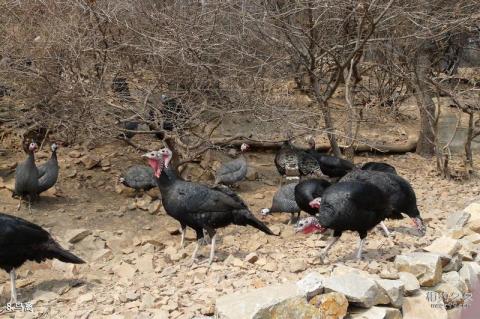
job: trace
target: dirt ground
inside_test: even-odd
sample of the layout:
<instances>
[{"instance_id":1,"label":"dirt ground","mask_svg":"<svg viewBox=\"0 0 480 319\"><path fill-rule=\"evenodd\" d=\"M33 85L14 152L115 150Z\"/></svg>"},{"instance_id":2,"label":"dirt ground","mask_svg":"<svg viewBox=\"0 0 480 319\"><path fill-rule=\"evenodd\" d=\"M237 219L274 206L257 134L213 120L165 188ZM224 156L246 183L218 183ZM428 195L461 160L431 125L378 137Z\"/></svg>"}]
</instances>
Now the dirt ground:
<instances>
[{"instance_id":1,"label":"dirt ground","mask_svg":"<svg viewBox=\"0 0 480 319\"><path fill-rule=\"evenodd\" d=\"M366 270L373 273L388 272L394 255L423 247L442 234L444 221L448 214L462 208L480 194L478 179L464 181L444 180L437 175L434 163L412 154L378 157L359 156L354 160L359 163L371 160L384 161L395 166L400 175L409 180L416 191L419 208L428 227L426 237L417 237L409 220L387 221L387 227L394 231L393 243L389 243L378 228L368 235L362 262L353 261L353 256L358 240L357 234L345 233L338 244L332 249L325 264L321 264L316 256L328 237L315 234L310 236L295 235L291 225L286 225L291 215L279 214L262 218L274 232L282 232L280 237L267 236L250 227L231 226L219 231L216 260L210 268L206 265L209 247L202 247L198 265L190 266L190 257L194 247L194 233L188 232L186 248L179 249L180 235L176 231L179 225L161 209L156 212L135 208L134 199L120 189L116 182L120 172L130 165L142 162L140 154L117 143L93 149L58 149L61 171L56 190L43 196L40 202L34 204L31 214L25 207L16 212L17 200L11 198L10 188L13 182L13 172L7 168L25 157L21 152L9 152L0 158L0 212L16 215L44 226L65 246L89 262L85 265L73 266L49 261L42 264L28 263L18 270L18 289L21 301L33 303L33 313L0 313L1 318L178 318L190 319L195 314L213 315L215 298L225 294L301 278L311 271L329 273L335 264L344 264ZM256 215L264 207L269 207L271 199L280 181L273 163L273 153L249 153L249 164L258 174L257 180L241 182L238 191ZM0 304L6 304L10 295L9 281L6 273L0 273ZM71 232L76 229L90 229L92 233L74 245L66 242ZM92 169L86 169L84 158L89 156L102 161ZM253 264L244 259L249 253L256 253L259 259ZM45 161L49 154L40 151L37 162Z\"/></svg>"}]
</instances>

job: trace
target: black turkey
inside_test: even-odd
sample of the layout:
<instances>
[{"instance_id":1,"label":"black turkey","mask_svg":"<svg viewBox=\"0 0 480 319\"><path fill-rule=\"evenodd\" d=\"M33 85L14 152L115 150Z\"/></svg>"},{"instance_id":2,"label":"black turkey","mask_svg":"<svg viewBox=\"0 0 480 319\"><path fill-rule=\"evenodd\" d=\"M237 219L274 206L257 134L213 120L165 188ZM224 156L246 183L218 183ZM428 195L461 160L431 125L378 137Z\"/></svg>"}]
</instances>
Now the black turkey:
<instances>
[{"instance_id":1,"label":"black turkey","mask_svg":"<svg viewBox=\"0 0 480 319\"><path fill-rule=\"evenodd\" d=\"M266 215L279 212L291 213L291 218L288 224L290 224L294 219L295 213L297 213L297 219L300 215L300 209L295 200L295 188L298 183L290 183L279 188L274 195L272 201L271 207L262 209L261 212L262 215Z\"/></svg>"},{"instance_id":2,"label":"black turkey","mask_svg":"<svg viewBox=\"0 0 480 319\"><path fill-rule=\"evenodd\" d=\"M124 185L131 188L135 189L137 192L142 190L147 191L157 186L153 174L153 170L150 166L140 165L131 166L120 178L119 181Z\"/></svg>"},{"instance_id":3,"label":"black turkey","mask_svg":"<svg viewBox=\"0 0 480 319\"><path fill-rule=\"evenodd\" d=\"M248 167L247 161L243 153L247 151L249 147L249 145L243 142L240 148L241 153L239 157L224 164L220 167L216 173L215 181L215 185L222 184L230 186L244 179L247 173Z\"/></svg>"},{"instance_id":4,"label":"black turkey","mask_svg":"<svg viewBox=\"0 0 480 319\"><path fill-rule=\"evenodd\" d=\"M316 198L320 198L323 194L327 188L331 186L331 184L329 181L322 179L310 179L299 182L294 189L294 197L297 204L300 209L311 215L315 215L318 211L318 209L310 206L310 202Z\"/></svg>"},{"instance_id":5,"label":"black turkey","mask_svg":"<svg viewBox=\"0 0 480 319\"><path fill-rule=\"evenodd\" d=\"M39 176L38 185L39 186L38 190L38 194L39 194L49 189L55 185L57 181L59 173L59 167L57 157L57 151L58 147L56 143L52 143L51 148L52 152L51 157L47 162L43 164L38 167Z\"/></svg>"},{"instance_id":6,"label":"black turkey","mask_svg":"<svg viewBox=\"0 0 480 319\"><path fill-rule=\"evenodd\" d=\"M169 148L164 148L159 151L150 152L143 155L148 161L154 172L155 179L162 195L162 203L168 215L179 221L183 230L188 226L195 230L197 238L197 244L192 257L194 263L200 242L204 236L203 230L206 230L212 240L209 263L213 261L215 249L216 229L228 226L232 224L245 226L249 225L254 227L269 235L275 235L272 231L252 214L243 200L226 186L209 187L198 183L190 182L179 179L176 174L168 171L173 170L169 165L172 158L172 153Z\"/></svg>"},{"instance_id":7,"label":"black turkey","mask_svg":"<svg viewBox=\"0 0 480 319\"><path fill-rule=\"evenodd\" d=\"M322 233L331 228L334 232L332 237L323 251L320 255L321 260L327 255L329 250L340 237L343 231L349 230L358 232L360 239L356 256L359 260L361 257L363 244L367 235L367 232L389 216L391 208L387 197L379 188L372 184L358 181L350 181L346 182L340 182L329 187L323 194L321 198L314 199L310 205L318 209L317 215L299 221L296 226L296 232L302 232L306 234L317 231Z\"/></svg>"},{"instance_id":8,"label":"black turkey","mask_svg":"<svg viewBox=\"0 0 480 319\"><path fill-rule=\"evenodd\" d=\"M426 230L426 229L417 206L417 202L415 193L410 183L403 178L395 174L381 172L368 170L355 170L343 177L340 181L359 181L371 183L381 189L385 193L392 208L389 216L386 216L390 219L403 219L403 213L409 216L413 222L419 234L424 235Z\"/></svg>"},{"instance_id":9,"label":"black turkey","mask_svg":"<svg viewBox=\"0 0 480 319\"><path fill-rule=\"evenodd\" d=\"M20 210L22 200L28 199L29 206L29 210L31 210L31 202L36 199L39 191L39 186L38 177L39 173L35 163L35 156L34 154L38 147L35 142L31 142L25 150L28 154L26 160L21 163L17 165L15 172L15 185L13 195L20 196L20 201L18 207Z\"/></svg>"},{"instance_id":10,"label":"black turkey","mask_svg":"<svg viewBox=\"0 0 480 319\"><path fill-rule=\"evenodd\" d=\"M386 163L376 162L369 162L362 164L361 169L362 170L367 170L378 171L388 173L397 174L395 167Z\"/></svg>"},{"instance_id":11,"label":"black turkey","mask_svg":"<svg viewBox=\"0 0 480 319\"><path fill-rule=\"evenodd\" d=\"M48 259L56 259L68 263L81 264L86 262L61 247L51 236L48 232L39 226L23 219L6 214L0 213L0 268L10 273L11 283L11 303L17 303L16 282L16 278L15 269L19 267L27 260L38 262L42 262Z\"/></svg>"},{"instance_id":12,"label":"black turkey","mask_svg":"<svg viewBox=\"0 0 480 319\"><path fill-rule=\"evenodd\" d=\"M354 168L354 164L347 160L333 156L320 153L316 151L315 139L312 136L308 137L309 150L306 152L316 159L320 166L322 173L330 177L335 178L343 177Z\"/></svg>"}]
</instances>

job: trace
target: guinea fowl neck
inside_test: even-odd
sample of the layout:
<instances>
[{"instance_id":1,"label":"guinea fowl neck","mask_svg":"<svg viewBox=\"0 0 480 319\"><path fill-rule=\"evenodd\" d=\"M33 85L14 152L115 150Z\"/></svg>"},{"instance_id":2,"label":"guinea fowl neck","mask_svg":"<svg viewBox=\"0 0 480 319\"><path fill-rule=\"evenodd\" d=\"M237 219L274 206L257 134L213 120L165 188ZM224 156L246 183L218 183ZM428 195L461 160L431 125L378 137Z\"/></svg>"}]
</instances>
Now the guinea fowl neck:
<instances>
[{"instance_id":1,"label":"guinea fowl neck","mask_svg":"<svg viewBox=\"0 0 480 319\"><path fill-rule=\"evenodd\" d=\"M34 151L29 151L28 154L27 161L28 163L33 165L34 167L35 165L35 156Z\"/></svg>"},{"instance_id":2,"label":"guinea fowl neck","mask_svg":"<svg viewBox=\"0 0 480 319\"><path fill-rule=\"evenodd\" d=\"M55 150L53 151L52 152L51 159L55 161L56 163L57 161L57 151Z\"/></svg>"}]
</instances>

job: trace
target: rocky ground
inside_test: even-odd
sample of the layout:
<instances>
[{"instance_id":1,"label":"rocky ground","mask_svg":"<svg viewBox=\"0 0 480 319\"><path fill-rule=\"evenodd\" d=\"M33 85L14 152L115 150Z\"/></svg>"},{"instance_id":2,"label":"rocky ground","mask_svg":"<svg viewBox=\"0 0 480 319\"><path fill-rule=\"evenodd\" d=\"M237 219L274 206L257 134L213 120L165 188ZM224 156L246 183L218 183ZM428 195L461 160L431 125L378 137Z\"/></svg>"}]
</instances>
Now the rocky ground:
<instances>
[{"instance_id":1,"label":"rocky ground","mask_svg":"<svg viewBox=\"0 0 480 319\"><path fill-rule=\"evenodd\" d=\"M391 243L377 229L368 236L362 262L352 261L358 238L355 234L346 233L330 253L326 263L322 265L315 256L326 243L326 237L295 235L291 225L287 225L290 216L282 214L266 217L265 222L281 237L269 237L251 228L232 226L219 231L216 262L210 267L204 262L208 255L208 247L204 247L198 264L190 266L190 258L194 245L194 233L188 232L186 248L181 249L177 222L165 215L155 192L135 200L116 183L120 170L141 161L138 154L118 144L112 144L104 147L91 149L80 147L59 150L61 174L57 189L45 195L40 202L35 204L31 214L24 208L18 212L14 209L18 202L11 197L10 189L13 181L11 169L24 155L20 153L8 153L0 158L0 211L26 218L50 230L61 243L89 262L85 265L75 266L54 262L40 264L28 263L18 271L20 300L33 302L33 313L2 313L1 317L10 318L191 318L196 315L214 316L216 299L223 295L301 279L311 271L328 276L336 265L345 265L374 274L393 272L395 257L427 246L445 232L445 220L451 213L459 210L478 197L480 190L478 179L463 181L445 180L436 175L435 164L411 154L374 158L394 165L399 173L411 182L417 194L419 208L428 226L426 237L417 237L408 220L385 222L395 232ZM240 184L238 191L255 213L268 206L279 181L273 163L273 154L255 154L248 154L254 173L250 173L250 180ZM2 272L0 304L5 304L9 298L9 277ZM356 163L374 159L357 157ZM40 162L47 158L47 154L39 154Z\"/></svg>"}]
</instances>

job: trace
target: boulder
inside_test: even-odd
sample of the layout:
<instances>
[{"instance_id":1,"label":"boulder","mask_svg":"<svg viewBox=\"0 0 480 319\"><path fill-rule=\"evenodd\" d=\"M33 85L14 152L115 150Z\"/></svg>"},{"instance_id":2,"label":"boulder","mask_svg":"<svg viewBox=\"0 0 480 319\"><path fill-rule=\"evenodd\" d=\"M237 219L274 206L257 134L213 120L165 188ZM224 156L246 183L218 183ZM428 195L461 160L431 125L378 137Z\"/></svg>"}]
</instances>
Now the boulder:
<instances>
[{"instance_id":1,"label":"boulder","mask_svg":"<svg viewBox=\"0 0 480 319\"><path fill-rule=\"evenodd\" d=\"M398 255L395 259L395 266L399 272L410 272L416 276L421 286L431 287L434 286L440 282L442 273L442 265L440 256L436 254L430 253L415 252L402 255Z\"/></svg>"},{"instance_id":2,"label":"boulder","mask_svg":"<svg viewBox=\"0 0 480 319\"><path fill-rule=\"evenodd\" d=\"M323 283L326 277L320 274L315 272L311 272L303 278L296 283L301 292L309 299L317 295L322 293L324 288Z\"/></svg>"},{"instance_id":3,"label":"boulder","mask_svg":"<svg viewBox=\"0 0 480 319\"><path fill-rule=\"evenodd\" d=\"M404 283L400 280L377 279L376 281L379 286L384 289L385 293L386 293L390 300L390 304L399 309L402 305L405 291Z\"/></svg>"},{"instance_id":4,"label":"boulder","mask_svg":"<svg viewBox=\"0 0 480 319\"><path fill-rule=\"evenodd\" d=\"M353 308L350 312L350 319L402 319L401 311L395 308L374 306L368 309L357 308Z\"/></svg>"},{"instance_id":5,"label":"boulder","mask_svg":"<svg viewBox=\"0 0 480 319\"><path fill-rule=\"evenodd\" d=\"M473 202L464 209L464 213L465 212L471 215L470 221L471 220L480 219L480 203L474 202Z\"/></svg>"},{"instance_id":6,"label":"boulder","mask_svg":"<svg viewBox=\"0 0 480 319\"><path fill-rule=\"evenodd\" d=\"M320 309L324 317L322 318L338 318L340 319L345 317L347 313L348 307L348 301L344 295L336 292L326 293L327 294L318 295L311 299L309 303Z\"/></svg>"},{"instance_id":7,"label":"boulder","mask_svg":"<svg viewBox=\"0 0 480 319\"><path fill-rule=\"evenodd\" d=\"M480 244L480 234L476 233L474 233L469 235L468 235L463 238L464 240L469 242L473 244Z\"/></svg>"},{"instance_id":8,"label":"boulder","mask_svg":"<svg viewBox=\"0 0 480 319\"><path fill-rule=\"evenodd\" d=\"M473 261L475 256L477 256L478 252L478 245L474 244L473 244L469 241L465 239L460 239L461 247L459 254L463 261Z\"/></svg>"},{"instance_id":9,"label":"boulder","mask_svg":"<svg viewBox=\"0 0 480 319\"><path fill-rule=\"evenodd\" d=\"M455 228L459 229L466 225L470 218L471 214L465 211L458 211L460 212L456 212L449 215L446 221L446 225L447 229L455 229Z\"/></svg>"},{"instance_id":10,"label":"boulder","mask_svg":"<svg viewBox=\"0 0 480 319\"><path fill-rule=\"evenodd\" d=\"M368 308L378 304L387 304L391 301L385 292L374 280L355 273L349 273L351 274L337 275L333 275L325 279L324 284L325 292L338 292L344 294L347 298L349 302L361 307L366 307Z\"/></svg>"},{"instance_id":11,"label":"boulder","mask_svg":"<svg viewBox=\"0 0 480 319\"><path fill-rule=\"evenodd\" d=\"M442 282L447 283L455 287L463 294L467 292L468 291L468 287L465 282L457 271L453 271L445 273L442 276Z\"/></svg>"},{"instance_id":12,"label":"boulder","mask_svg":"<svg viewBox=\"0 0 480 319\"><path fill-rule=\"evenodd\" d=\"M424 248L424 250L432 253L436 253L440 255L445 255L449 257L450 258L454 255L461 249L462 245L461 245L459 240L447 237L440 237L435 240L428 246Z\"/></svg>"},{"instance_id":13,"label":"boulder","mask_svg":"<svg viewBox=\"0 0 480 319\"><path fill-rule=\"evenodd\" d=\"M442 298L437 298L435 293L428 292L422 291L419 295L411 297L406 297L402 307L403 319L448 319L448 315L443 302Z\"/></svg>"},{"instance_id":14,"label":"boulder","mask_svg":"<svg viewBox=\"0 0 480 319\"><path fill-rule=\"evenodd\" d=\"M462 256L458 255L454 255L456 256L453 256L447 265L443 267L443 272L447 272L456 271L460 270L460 269L462 265Z\"/></svg>"},{"instance_id":15,"label":"boulder","mask_svg":"<svg viewBox=\"0 0 480 319\"><path fill-rule=\"evenodd\" d=\"M286 300L268 308L264 308L257 312L252 318L255 319L286 319L297 318L320 319L324 319L323 310L312 305L307 302L305 298L301 297L297 297ZM342 316L337 318L343 318Z\"/></svg>"},{"instance_id":16,"label":"boulder","mask_svg":"<svg viewBox=\"0 0 480 319\"><path fill-rule=\"evenodd\" d=\"M436 293L442 300L445 305L449 308L457 306L462 304L464 300L462 292L458 288L453 285L449 283L441 282L441 283L429 289L429 291Z\"/></svg>"},{"instance_id":17,"label":"boulder","mask_svg":"<svg viewBox=\"0 0 480 319\"><path fill-rule=\"evenodd\" d=\"M261 318L256 316L256 314L262 311L267 310L271 307L293 298L302 297L303 293L294 282L289 282L284 284L269 286L263 288L255 289L245 293L235 293L219 297L216 301L216 314L218 319L244 319Z\"/></svg>"},{"instance_id":18,"label":"boulder","mask_svg":"<svg viewBox=\"0 0 480 319\"><path fill-rule=\"evenodd\" d=\"M467 286L469 291L472 292L474 287L478 284L480 277L480 265L475 262L464 262L462 267L459 272L460 277L464 281Z\"/></svg>"},{"instance_id":19,"label":"boulder","mask_svg":"<svg viewBox=\"0 0 480 319\"><path fill-rule=\"evenodd\" d=\"M408 272L399 272L399 280L403 282L404 286L405 295L407 296L411 296L417 294L420 290L420 285L418 280L415 275L412 274Z\"/></svg>"}]
</instances>

